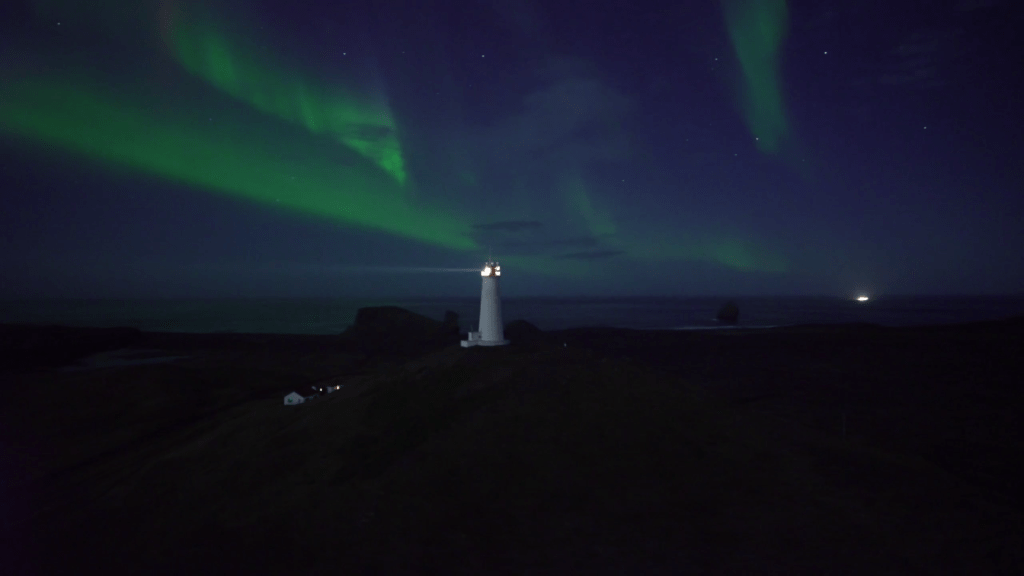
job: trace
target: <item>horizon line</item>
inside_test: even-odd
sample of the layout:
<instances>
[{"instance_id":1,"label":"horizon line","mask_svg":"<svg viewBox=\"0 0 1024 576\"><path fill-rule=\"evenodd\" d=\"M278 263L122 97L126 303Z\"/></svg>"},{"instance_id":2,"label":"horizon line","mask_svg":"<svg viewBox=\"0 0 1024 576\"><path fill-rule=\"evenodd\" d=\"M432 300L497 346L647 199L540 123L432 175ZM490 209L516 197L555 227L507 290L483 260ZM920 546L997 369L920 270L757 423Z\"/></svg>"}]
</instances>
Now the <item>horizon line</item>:
<instances>
[{"instance_id":1,"label":"horizon line","mask_svg":"<svg viewBox=\"0 0 1024 576\"><path fill-rule=\"evenodd\" d=\"M165 296L0 296L0 302L43 301L127 301L212 300L397 300L479 300L479 294L438 296L392 295L311 295L305 296L249 295L232 296L222 295L196 296L187 295ZM663 294L607 295L586 294L572 295L552 295L534 294L514 295L502 294L502 300L520 300L541 299L564 300L578 299L583 300L626 300L649 299L653 300L676 299L724 299L799 298L855 299L855 294L816 293L736 294ZM872 301L890 298L1024 298L1024 292L976 293L952 292L948 293L895 293L869 294Z\"/></svg>"}]
</instances>

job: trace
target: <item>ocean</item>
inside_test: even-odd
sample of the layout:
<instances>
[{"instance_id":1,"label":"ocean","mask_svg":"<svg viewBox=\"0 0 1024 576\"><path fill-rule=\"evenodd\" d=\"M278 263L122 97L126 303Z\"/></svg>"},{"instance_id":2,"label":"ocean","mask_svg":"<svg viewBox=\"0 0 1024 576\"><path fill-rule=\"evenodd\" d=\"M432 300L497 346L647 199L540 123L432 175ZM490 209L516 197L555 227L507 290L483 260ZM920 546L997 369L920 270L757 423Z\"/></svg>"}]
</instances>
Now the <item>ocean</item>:
<instances>
[{"instance_id":1,"label":"ocean","mask_svg":"<svg viewBox=\"0 0 1024 576\"><path fill-rule=\"evenodd\" d=\"M351 324L359 307L394 305L440 320L448 309L459 314L462 331L476 329L479 312L479 298L387 300L383 299L319 298L268 299L64 300L0 300L0 323L52 324L101 327L129 326L148 331L200 333L226 332L249 333L338 334ZM894 296L875 298L867 302L827 297L755 297L735 299L740 311L738 326L750 328L810 324L871 323L889 326L945 324L1000 319L1024 314L1024 296ZM544 330L599 326L641 329L707 329L720 327L714 316L727 299L716 297L681 298L503 298L503 321L524 319Z\"/></svg>"}]
</instances>

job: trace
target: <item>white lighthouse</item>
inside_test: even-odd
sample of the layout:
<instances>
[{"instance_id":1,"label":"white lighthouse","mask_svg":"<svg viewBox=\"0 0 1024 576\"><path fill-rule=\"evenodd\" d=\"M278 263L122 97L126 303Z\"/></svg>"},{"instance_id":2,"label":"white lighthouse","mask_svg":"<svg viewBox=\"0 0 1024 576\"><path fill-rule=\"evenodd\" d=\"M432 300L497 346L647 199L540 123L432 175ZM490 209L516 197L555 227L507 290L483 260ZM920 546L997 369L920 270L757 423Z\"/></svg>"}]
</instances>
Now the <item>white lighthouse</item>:
<instances>
[{"instance_id":1,"label":"white lighthouse","mask_svg":"<svg viewBox=\"0 0 1024 576\"><path fill-rule=\"evenodd\" d=\"M497 346L509 344L508 340L504 339L500 294L499 279L501 271L499 263L488 261L481 272L482 280L479 325L479 332L469 332L468 339L461 342L462 347L477 346Z\"/></svg>"}]
</instances>

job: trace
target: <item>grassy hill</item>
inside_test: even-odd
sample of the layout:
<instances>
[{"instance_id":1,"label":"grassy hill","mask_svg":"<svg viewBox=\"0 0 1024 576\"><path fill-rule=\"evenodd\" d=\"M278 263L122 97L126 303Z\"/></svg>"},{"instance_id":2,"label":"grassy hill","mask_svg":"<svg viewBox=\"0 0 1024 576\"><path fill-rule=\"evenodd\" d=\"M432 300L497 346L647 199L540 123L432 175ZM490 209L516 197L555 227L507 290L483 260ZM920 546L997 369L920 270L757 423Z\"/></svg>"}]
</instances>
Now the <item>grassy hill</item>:
<instances>
[{"instance_id":1,"label":"grassy hill","mask_svg":"<svg viewBox=\"0 0 1024 576\"><path fill-rule=\"evenodd\" d=\"M647 356L652 349L625 345L647 333L577 331L528 347L472 348L446 347L417 357L370 359L346 352L273 345L273 337L247 347L194 349L191 358L166 364L65 372L29 372L9 376L0 419L4 441L5 497L13 501L7 529L13 573L53 573L96 568L108 573L507 573L829 573L1004 573L1021 568L1020 512L985 486L945 469L920 449L834 434L788 404L749 401L758 391L730 392L729 382L772 382L762 360L791 349L792 376L810 388L815 373L822 389L850 365L827 355L811 366L797 351L852 334L835 328L828 335L788 332L746 341L743 336L690 335L689 347L674 348L677 358L703 346L736 368L688 363L683 369ZM311 382L342 384L342 390L298 407L282 406L284 391ZM901 333L887 338L917 338L927 350L943 338ZM794 398L793 391L775 383L779 395ZM861 334L850 342L875 342Z\"/></svg>"}]
</instances>

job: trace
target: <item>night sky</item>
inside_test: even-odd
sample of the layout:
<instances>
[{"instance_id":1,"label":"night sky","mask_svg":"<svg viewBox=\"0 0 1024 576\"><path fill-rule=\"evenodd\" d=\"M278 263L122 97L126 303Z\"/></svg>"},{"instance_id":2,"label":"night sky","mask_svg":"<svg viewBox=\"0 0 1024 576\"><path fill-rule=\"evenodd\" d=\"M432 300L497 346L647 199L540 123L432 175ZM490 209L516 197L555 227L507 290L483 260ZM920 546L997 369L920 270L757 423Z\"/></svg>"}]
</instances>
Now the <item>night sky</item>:
<instances>
[{"instance_id":1,"label":"night sky","mask_svg":"<svg viewBox=\"0 0 1024 576\"><path fill-rule=\"evenodd\" d=\"M0 16L0 297L144 297L467 296L479 293L479 270L489 253L502 264L502 291L508 296L970 294L1024 292L1024 147L1022 10L1009 0L735 0L713 1L367 0L359 2L288 0L35 0L3 2Z\"/></svg>"}]
</instances>

